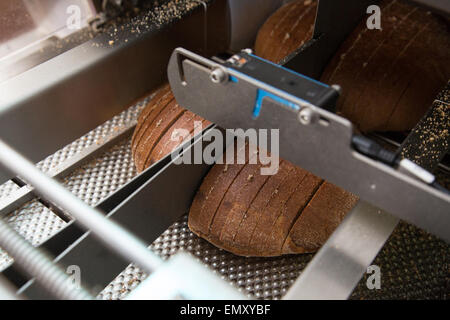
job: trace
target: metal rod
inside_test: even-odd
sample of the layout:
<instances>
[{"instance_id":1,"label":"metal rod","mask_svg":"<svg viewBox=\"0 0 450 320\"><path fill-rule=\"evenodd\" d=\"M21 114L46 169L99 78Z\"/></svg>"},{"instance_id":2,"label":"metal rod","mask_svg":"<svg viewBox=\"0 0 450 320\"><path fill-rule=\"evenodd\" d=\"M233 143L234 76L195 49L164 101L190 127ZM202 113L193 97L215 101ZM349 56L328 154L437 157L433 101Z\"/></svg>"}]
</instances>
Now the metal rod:
<instances>
[{"instance_id":1,"label":"metal rod","mask_svg":"<svg viewBox=\"0 0 450 320\"><path fill-rule=\"evenodd\" d=\"M289 300L308 299L347 299L369 266L393 231L399 220L387 213L361 200L354 209L350 212L328 240L318 252L283 298Z\"/></svg>"},{"instance_id":2,"label":"metal rod","mask_svg":"<svg viewBox=\"0 0 450 320\"><path fill-rule=\"evenodd\" d=\"M45 198L70 214L76 219L76 223L79 223L89 230L108 247L126 259L137 264L145 270L150 273L162 264L162 260L154 254L148 250L146 244L116 223L106 218L100 212L86 204L57 182L38 169L33 164L0 139L0 162L6 169L14 174L19 175L30 184L35 187L37 192Z\"/></svg>"},{"instance_id":3,"label":"metal rod","mask_svg":"<svg viewBox=\"0 0 450 320\"><path fill-rule=\"evenodd\" d=\"M16 260L23 270L35 278L46 289L57 298L72 300L84 300L93 298L87 291L80 287L73 285L71 279L60 267L53 263L50 257L40 249L34 247L22 237L5 222L0 218L0 245Z\"/></svg>"},{"instance_id":4,"label":"metal rod","mask_svg":"<svg viewBox=\"0 0 450 320\"><path fill-rule=\"evenodd\" d=\"M358 282L391 234L398 222L398 219L361 200L334 232L308 265L283 298L287 300L334 299L347 299L353 291Z\"/></svg>"}]
</instances>

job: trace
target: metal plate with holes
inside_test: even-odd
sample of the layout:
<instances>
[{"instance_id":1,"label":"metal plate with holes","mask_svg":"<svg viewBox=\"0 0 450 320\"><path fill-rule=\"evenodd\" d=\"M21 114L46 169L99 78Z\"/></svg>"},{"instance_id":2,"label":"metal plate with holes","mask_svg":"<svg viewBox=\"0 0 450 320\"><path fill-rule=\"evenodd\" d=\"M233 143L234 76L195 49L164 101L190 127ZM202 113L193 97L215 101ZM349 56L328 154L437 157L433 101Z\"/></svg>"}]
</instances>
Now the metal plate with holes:
<instances>
[{"instance_id":1,"label":"metal plate with holes","mask_svg":"<svg viewBox=\"0 0 450 320\"><path fill-rule=\"evenodd\" d=\"M16 231L35 246L41 243L53 235L65 226L66 222L63 220L37 200L32 200L24 205L20 208L12 212L3 218L16 230ZM13 260L7 254L7 253L0 249L0 270L2 270L8 266Z\"/></svg>"}]
</instances>

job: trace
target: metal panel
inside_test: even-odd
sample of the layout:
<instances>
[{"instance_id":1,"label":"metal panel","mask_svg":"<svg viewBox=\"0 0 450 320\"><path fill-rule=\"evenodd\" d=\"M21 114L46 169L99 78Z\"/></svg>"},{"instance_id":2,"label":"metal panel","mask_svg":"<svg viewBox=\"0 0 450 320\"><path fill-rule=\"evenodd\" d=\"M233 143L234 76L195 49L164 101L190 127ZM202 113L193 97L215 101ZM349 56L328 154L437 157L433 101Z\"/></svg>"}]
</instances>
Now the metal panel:
<instances>
[{"instance_id":1,"label":"metal panel","mask_svg":"<svg viewBox=\"0 0 450 320\"><path fill-rule=\"evenodd\" d=\"M240 51L241 49L253 47L259 29L272 12L274 11L282 4L283 0L258 0L257 9L255 6L255 0L228 0L231 19L231 30L230 49L234 51Z\"/></svg>"},{"instance_id":2,"label":"metal panel","mask_svg":"<svg viewBox=\"0 0 450 320\"><path fill-rule=\"evenodd\" d=\"M150 275L127 299L134 300L142 300L155 299L159 300L176 299L199 300L203 299L214 300L245 300L246 296L240 292L238 290L215 274L204 265L197 261L191 256L185 253L178 253L166 263L164 267L159 270L154 274Z\"/></svg>"},{"instance_id":3,"label":"metal panel","mask_svg":"<svg viewBox=\"0 0 450 320\"><path fill-rule=\"evenodd\" d=\"M160 16L150 13L123 26L112 27L103 34L36 67L5 82L0 84L0 137L33 161L37 162L107 120L166 79L166 66L171 52L176 46L183 45L203 52L206 43L210 52L216 52L228 46L228 17L222 13L226 11L226 1L222 0L215 1L208 9L208 19L205 19L204 8L196 1L183 0L174 2L177 10L170 10L168 15L161 7L159 12ZM9 177L0 171L0 183ZM198 31L206 29L209 39L204 39L205 33Z\"/></svg>"}]
</instances>

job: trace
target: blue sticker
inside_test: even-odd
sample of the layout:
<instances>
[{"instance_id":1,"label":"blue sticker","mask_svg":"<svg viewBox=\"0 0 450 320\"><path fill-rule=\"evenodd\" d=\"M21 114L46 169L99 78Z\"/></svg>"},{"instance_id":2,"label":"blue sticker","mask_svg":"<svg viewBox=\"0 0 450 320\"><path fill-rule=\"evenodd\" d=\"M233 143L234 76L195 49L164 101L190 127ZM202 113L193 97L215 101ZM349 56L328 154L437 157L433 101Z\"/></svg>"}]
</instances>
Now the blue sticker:
<instances>
[{"instance_id":1,"label":"blue sticker","mask_svg":"<svg viewBox=\"0 0 450 320\"><path fill-rule=\"evenodd\" d=\"M257 95L253 112L253 117L256 118L258 117L261 111L262 105L264 98L268 97L271 99L292 109L297 111L301 108L296 104L291 102L274 94L266 91L262 89L257 89Z\"/></svg>"}]
</instances>

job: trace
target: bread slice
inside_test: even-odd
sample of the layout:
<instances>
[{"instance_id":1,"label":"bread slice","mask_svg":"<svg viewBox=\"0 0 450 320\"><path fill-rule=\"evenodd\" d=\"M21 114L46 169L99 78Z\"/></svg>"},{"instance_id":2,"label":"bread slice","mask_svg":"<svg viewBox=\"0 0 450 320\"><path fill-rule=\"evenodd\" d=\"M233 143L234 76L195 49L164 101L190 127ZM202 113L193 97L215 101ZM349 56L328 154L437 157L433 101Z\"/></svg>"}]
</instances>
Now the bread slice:
<instances>
[{"instance_id":1,"label":"bread slice","mask_svg":"<svg viewBox=\"0 0 450 320\"><path fill-rule=\"evenodd\" d=\"M133 136L131 145L133 157L137 171L140 172L152 164L163 158L192 135L199 125L204 128L210 125L210 122L188 111L177 104L168 84L156 91L141 113Z\"/></svg>"}]
</instances>

